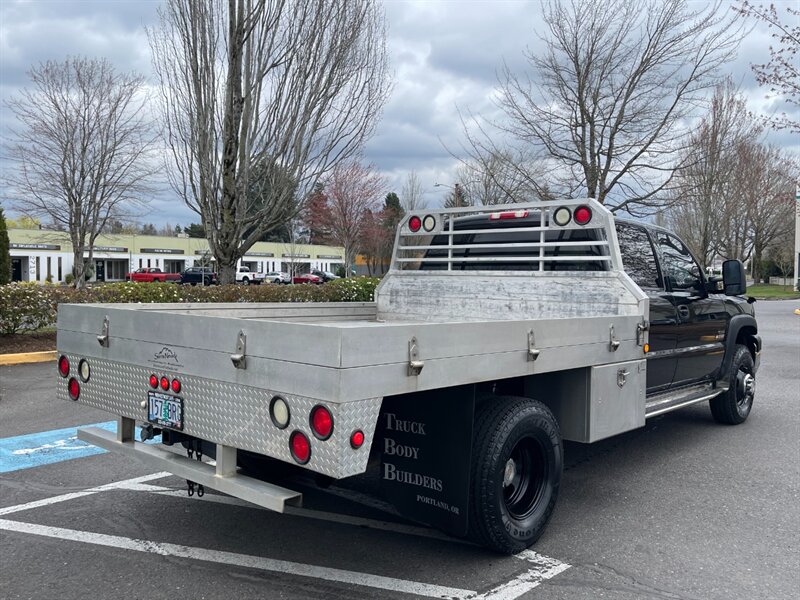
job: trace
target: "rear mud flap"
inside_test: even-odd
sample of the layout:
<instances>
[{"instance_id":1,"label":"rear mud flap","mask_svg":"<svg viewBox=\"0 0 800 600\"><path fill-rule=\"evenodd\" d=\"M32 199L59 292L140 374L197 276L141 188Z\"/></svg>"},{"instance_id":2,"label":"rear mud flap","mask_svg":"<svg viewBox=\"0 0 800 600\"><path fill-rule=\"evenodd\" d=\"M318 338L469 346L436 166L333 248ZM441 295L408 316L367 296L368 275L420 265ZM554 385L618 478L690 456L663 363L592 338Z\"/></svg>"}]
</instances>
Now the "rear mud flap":
<instances>
[{"instance_id":1,"label":"rear mud flap","mask_svg":"<svg viewBox=\"0 0 800 600\"><path fill-rule=\"evenodd\" d=\"M384 398L376 433L375 444L381 455L380 473L381 489L384 496L402 514L412 519L438 528L452 535L463 536L467 531L473 420L475 401L475 386L467 385L437 390Z\"/></svg>"}]
</instances>

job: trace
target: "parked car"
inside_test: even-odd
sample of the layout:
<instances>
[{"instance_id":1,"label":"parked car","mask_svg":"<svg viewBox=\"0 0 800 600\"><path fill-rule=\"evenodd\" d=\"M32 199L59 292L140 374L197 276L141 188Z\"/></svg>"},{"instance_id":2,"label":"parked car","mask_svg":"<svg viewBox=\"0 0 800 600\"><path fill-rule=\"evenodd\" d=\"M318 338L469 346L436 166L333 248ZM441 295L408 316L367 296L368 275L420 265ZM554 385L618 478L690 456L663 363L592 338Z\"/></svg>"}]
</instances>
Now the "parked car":
<instances>
[{"instance_id":1,"label":"parked car","mask_svg":"<svg viewBox=\"0 0 800 600\"><path fill-rule=\"evenodd\" d=\"M199 284L204 285L213 285L217 284L217 274L208 268L198 267L189 267L180 274L180 284L186 284L195 285Z\"/></svg>"},{"instance_id":2,"label":"parked car","mask_svg":"<svg viewBox=\"0 0 800 600\"><path fill-rule=\"evenodd\" d=\"M311 273L307 273L305 274L301 274L295 275L292 279L292 283L297 284L304 284L308 283L315 284L322 284L324 280L320 277Z\"/></svg>"},{"instance_id":3,"label":"parked car","mask_svg":"<svg viewBox=\"0 0 800 600\"><path fill-rule=\"evenodd\" d=\"M244 285L248 285L252 284L259 285L265 280L265 274L251 271L248 267L242 266L236 271L235 281Z\"/></svg>"},{"instance_id":4,"label":"parked car","mask_svg":"<svg viewBox=\"0 0 800 600\"><path fill-rule=\"evenodd\" d=\"M178 273L165 273L159 268L140 268L135 271L126 274L126 281L141 282L177 282L181 279L181 275Z\"/></svg>"},{"instance_id":5,"label":"parked car","mask_svg":"<svg viewBox=\"0 0 800 600\"><path fill-rule=\"evenodd\" d=\"M331 272L327 271L316 270L312 270L311 273L321 278L324 282L328 282L338 279L340 278Z\"/></svg>"},{"instance_id":6,"label":"parked car","mask_svg":"<svg viewBox=\"0 0 800 600\"><path fill-rule=\"evenodd\" d=\"M264 281L279 284L287 284L291 282L291 279L288 273L284 272L270 272L265 274Z\"/></svg>"}]
</instances>

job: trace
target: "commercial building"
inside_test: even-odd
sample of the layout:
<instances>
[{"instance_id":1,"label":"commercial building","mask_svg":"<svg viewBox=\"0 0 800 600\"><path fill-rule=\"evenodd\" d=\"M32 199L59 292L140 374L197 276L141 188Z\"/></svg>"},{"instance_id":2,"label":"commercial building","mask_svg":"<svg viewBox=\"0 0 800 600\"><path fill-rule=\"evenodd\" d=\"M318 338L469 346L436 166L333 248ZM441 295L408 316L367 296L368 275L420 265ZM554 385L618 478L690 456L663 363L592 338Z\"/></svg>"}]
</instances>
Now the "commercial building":
<instances>
[{"instance_id":1,"label":"commercial building","mask_svg":"<svg viewBox=\"0 0 800 600\"><path fill-rule=\"evenodd\" d=\"M193 265L213 260L207 241L196 238L117 234L99 235L93 249L94 270L90 281L123 281L127 272L145 267L156 267L171 273L179 272ZM13 281L63 282L73 268L73 249L67 234L63 232L29 229L8 229ZM313 269L333 271L344 264L344 250L339 247L283 243L257 242L245 255L240 264L260 273L276 271L303 273Z\"/></svg>"}]
</instances>

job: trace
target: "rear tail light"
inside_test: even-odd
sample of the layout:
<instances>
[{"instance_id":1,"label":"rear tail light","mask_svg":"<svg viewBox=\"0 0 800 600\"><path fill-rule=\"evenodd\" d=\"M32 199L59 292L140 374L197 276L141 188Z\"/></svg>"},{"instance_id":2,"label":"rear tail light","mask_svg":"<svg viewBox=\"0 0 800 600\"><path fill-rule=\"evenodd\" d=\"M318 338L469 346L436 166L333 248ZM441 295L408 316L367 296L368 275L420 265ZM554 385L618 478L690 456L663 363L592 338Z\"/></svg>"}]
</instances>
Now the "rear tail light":
<instances>
[{"instance_id":1,"label":"rear tail light","mask_svg":"<svg viewBox=\"0 0 800 600\"><path fill-rule=\"evenodd\" d=\"M293 457L299 464L305 464L309 462L311 453L311 448L309 439L301 431L294 431L290 437L290 450Z\"/></svg>"},{"instance_id":2,"label":"rear tail light","mask_svg":"<svg viewBox=\"0 0 800 600\"><path fill-rule=\"evenodd\" d=\"M170 387L170 383L168 378L163 376L160 380L160 385L163 391L168 391Z\"/></svg>"},{"instance_id":3,"label":"rear tail light","mask_svg":"<svg viewBox=\"0 0 800 600\"><path fill-rule=\"evenodd\" d=\"M149 384L151 388L155 389L158 387L159 383L159 379L155 374L151 374L149 378Z\"/></svg>"},{"instance_id":4,"label":"rear tail light","mask_svg":"<svg viewBox=\"0 0 800 600\"><path fill-rule=\"evenodd\" d=\"M78 373L81 379L84 383L88 381L90 377L91 373L90 365L86 359L83 359L79 362Z\"/></svg>"},{"instance_id":5,"label":"rear tail light","mask_svg":"<svg viewBox=\"0 0 800 600\"><path fill-rule=\"evenodd\" d=\"M422 220L416 215L409 218L408 225L410 230L415 233L419 231L422 226Z\"/></svg>"},{"instance_id":6,"label":"rear tail light","mask_svg":"<svg viewBox=\"0 0 800 600\"><path fill-rule=\"evenodd\" d=\"M58 366L59 374L63 377L68 377L70 370L70 364L68 358L63 355L59 357Z\"/></svg>"},{"instance_id":7,"label":"rear tail light","mask_svg":"<svg viewBox=\"0 0 800 600\"><path fill-rule=\"evenodd\" d=\"M180 393L182 388L181 382L177 379L173 379L171 383L171 388L174 393Z\"/></svg>"},{"instance_id":8,"label":"rear tail light","mask_svg":"<svg viewBox=\"0 0 800 600\"><path fill-rule=\"evenodd\" d=\"M572 217L570 210L566 207L559 207L553 214L553 220L555 224L562 227L567 225L570 221Z\"/></svg>"},{"instance_id":9,"label":"rear tail light","mask_svg":"<svg viewBox=\"0 0 800 600\"><path fill-rule=\"evenodd\" d=\"M290 419L290 411L287 403L281 396L276 396L271 400L270 407L270 416L274 425L280 429L284 429L288 426Z\"/></svg>"},{"instance_id":10,"label":"rear tail light","mask_svg":"<svg viewBox=\"0 0 800 600\"><path fill-rule=\"evenodd\" d=\"M319 405L312 409L310 419L311 428L315 436L321 440L327 440L331 435L333 431L333 418L331 413L326 407Z\"/></svg>"},{"instance_id":11,"label":"rear tail light","mask_svg":"<svg viewBox=\"0 0 800 600\"><path fill-rule=\"evenodd\" d=\"M575 209L574 214L574 218L575 222L579 225L585 225L590 222L592 216L592 212L590 208L586 206L580 206Z\"/></svg>"},{"instance_id":12,"label":"rear tail light","mask_svg":"<svg viewBox=\"0 0 800 600\"><path fill-rule=\"evenodd\" d=\"M354 449L358 449L363 445L365 438L364 433L360 430L356 430L351 434L350 441L351 447Z\"/></svg>"},{"instance_id":13,"label":"rear tail light","mask_svg":"<svg viewBox=\"0 0 800 600\"><path fill-rule=\"evenodd\" d=\"M73 377L69 379L68 384L68 391L70 398L74 401L78 400L80 393L80 387L79 383L77 379Z\"/></svg>"}]
</instances>

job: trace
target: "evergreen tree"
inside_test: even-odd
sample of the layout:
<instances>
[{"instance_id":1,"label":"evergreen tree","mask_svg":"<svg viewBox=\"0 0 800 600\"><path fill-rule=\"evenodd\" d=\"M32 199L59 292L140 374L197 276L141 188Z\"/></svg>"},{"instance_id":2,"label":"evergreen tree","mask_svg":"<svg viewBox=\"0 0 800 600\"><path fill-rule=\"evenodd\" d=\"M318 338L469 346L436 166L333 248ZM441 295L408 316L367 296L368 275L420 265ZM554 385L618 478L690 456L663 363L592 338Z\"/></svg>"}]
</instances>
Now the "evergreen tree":
<instances>
[{"instance_id":1,"label":"evergreen tree","mask_svg":"<svg viewBox=\"0 0 800 600\"><path fill-rule=\"evenodd\" d=\"M205 229L202 224L198 223L192 223L182 229L190 238L197 238L206 239L206 234Z\"/></svg>"},{"instance_id":2,"label":"evergreen tree","mask_svg":"<svg viewBox=\"0 0 800 600\"><path fill-rule=\"evenodd\" d=\"M0 285L5 284L10 282L11 278L10 244L2 206L0 206Z\"/></svg>"}]
</instances>

